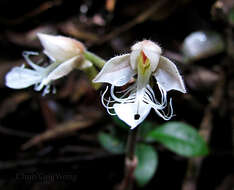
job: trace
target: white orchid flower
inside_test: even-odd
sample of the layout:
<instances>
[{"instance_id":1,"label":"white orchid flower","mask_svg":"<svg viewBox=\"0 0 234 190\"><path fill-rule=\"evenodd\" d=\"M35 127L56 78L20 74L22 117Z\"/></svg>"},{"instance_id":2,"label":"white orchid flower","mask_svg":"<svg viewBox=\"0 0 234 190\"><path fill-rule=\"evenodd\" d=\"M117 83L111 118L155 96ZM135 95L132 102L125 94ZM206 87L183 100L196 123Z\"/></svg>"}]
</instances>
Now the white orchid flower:
<instances>
[{"instance_id":1,"label":"white orchid flower","mask_svg":"<svg viewBox=\"0 0 234 190\"><path fill-rule=\"evenodd\" d=\"M60 36L56 36L44 34L39 33L38 36L41 43L44 49L44 53L49 57L52 63L46 67L42 67L32 62L29 58L30 55L38 55L38 52L24 52L23 55L27 63L32 69L26 68L24 64L20 67L15 67L10 70L7 74L5 80L6 78L6 86L15 89L19 89L26 88L30 86L35 85L35 90L38 91L42 90L44 87L43 95L44 95L50 92L50 86L51 82L55 80L63 77L72 71L75 67L83 67L86 63L83 59L82 53L86 50L83 44L71 38Z\"/></svg>"},{"instance_id":2,"label":"white orchid flower","mask_svg":"<svg viewBox=\"0 0 234 190\"><path fill-rule=\"evenodd\" d=\"M175 64L165 57L161 55L161 48L150 40L144 40L133 45L131 49L131 53L114 57L107 62L99 73L92 82L110 83L111 84L109 100L104 97L108 89L108 86L102 96L102 104L106 107L109 114L116 115L133 129L143 121L147 116L152 108L154 109L157 114L165 120L169 120L173 115L172 105L170 100L169 112L167 115L164 111L167 105L167 92L171 90L176 90L186 94L185 87L182 78L179 73ZM150 79L152 75L155 78L161 95L161 100L158 101L150 84ZM132 84L126 89L122 91L115 91L115 87L120 87L126 84L133 79L136 75L136 82Z\"/></svg>"}]
</instances>

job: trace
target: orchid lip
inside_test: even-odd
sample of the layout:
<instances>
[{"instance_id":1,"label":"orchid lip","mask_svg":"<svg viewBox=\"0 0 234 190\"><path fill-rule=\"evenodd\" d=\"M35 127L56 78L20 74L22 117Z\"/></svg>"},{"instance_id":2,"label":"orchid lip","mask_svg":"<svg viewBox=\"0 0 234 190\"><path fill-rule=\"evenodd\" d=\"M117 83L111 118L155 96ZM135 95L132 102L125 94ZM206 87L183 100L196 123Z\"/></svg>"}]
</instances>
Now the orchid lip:
<instances>
[{"instance_id":1,"label":"orchid lip","mask_svg":"<svg viewBox=\"0 0 234 190\"><path fill-rule=\"evenodd\" d=\"M132 105L136 105L135 110L131 115L131 119L125 120L124 121L128 124L133 128L134 128L142 122L142 118L144 119L148 114L152 107L154 109L157 114L161 117L166 120L169 120L173 115L172 103L170 99L169 113L166 114L163 109L166 108L167 104L167 100L166 93L163 89L159 87L159 88L161 95L161 100L159 101L157 100L151 87L148 84L143 90L143 97L139 98L139 95L137 98L137 88L136 84L133 84L120 93L119 91L115 91L115 86L112 85L110 88L110 94L111 96L107 99L105 98L109 88L108 85L103 93L101 98L103 106L107 109L107 112L111 115L119 115L117 116L123 115L119 113L126 115L126 111L127 107Z\"/></svg>"}]
</instances>

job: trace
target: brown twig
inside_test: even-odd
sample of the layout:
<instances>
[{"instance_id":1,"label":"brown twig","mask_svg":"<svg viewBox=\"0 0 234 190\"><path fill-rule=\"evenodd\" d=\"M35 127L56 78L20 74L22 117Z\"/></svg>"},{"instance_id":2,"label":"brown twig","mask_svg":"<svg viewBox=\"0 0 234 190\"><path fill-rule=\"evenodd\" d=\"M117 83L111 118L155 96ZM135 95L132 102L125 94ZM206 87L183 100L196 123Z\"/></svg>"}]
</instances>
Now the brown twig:
<instances>
[{"instance_id":1,"label":"brown twig","mask_svg":"<svg viewBox=\"0 0 234 190\"><path fill-rule=\"evenodd\" d=\"M0 108L0 118L4 118L7 114L14 112L17 108L19 104L29 99L31 96L30 94L23 92L21 93L17 93L11 96L10 96L7 98L2 102L1 101Z\"/></svg>"},{"instance_id":2,"label":"brown twig","mask_svg":"<svg viewBox=\"0 0 234 190\"><path fill-rule=\"evenodd\" d=\"M43 99L39 99L39 103L43 117L45 121L46 125L46 126L48 129L52 129L56 127L55 126L57 125L57 122L55 114L51 108L50 108L48 104L49 102L47 100Z\"/></svg>"},{"instance_id":3,"label":"brown twig","mask_svg":"<svg viewBox=\"0 0 234 190\"><path fill-rule=\"evenodd\" d=\"M34 159L26 160L8 161L1 161L0 164L0 169L1 171L6 170L13 170L18 168L19 167L24 167L22 168L29 167L34 167L37 165L46 165L57 164L68 163L72 164L73 163L77 163L81 161L91 161L95 159L112 156L114 155L108 153L105 151L106 152L101 152L93 154L80 156L66 157L62 157L55 159Z\"/></svg>"},{"instance_id":4,"label":"brown twig","mask_svg":"<svg viewBox=\"0 0 234 190\"><path fill-rule=\"evenodd\" d=\"M106 2L105 6L107 11L112 12L114 11L116 3L116 0L106 0Z\"/></svg>"},{"instance_id":5,"label":"brown twig","mask_svg":"<svg viewBox=\"0 0 234 190\"><path fill-rule=\"evenodd\" d=\"M125 24L124 24L111 32L105 36L100 39L101 38L97 38L99 39L91 43L91 45L96 45L94 44L100 45L110 40L124 32L130 29L136 25L144 22L145 21L162 7L170 0L161 0L159 1L155 1L155 2L152 6L141 13L131 21Z\"/></svg>"},{"instance_id":6,"label":"brown twig","mask_svg":"<svg viewBox=\"0 0 234 190\"><path fill-rule=\"evenodd\" d=\"M41 143L54 138L64 136L72 133L78 130L80 130L90 126L96 121L100 118L101 114L97 111L93 111L91 112L93 113L89 112L90 115L83 116L79 115L71 120L63 123L59 125L54 128L48 130L41 134L37 135L24 144L23 144L21 148L24 150Z\"/></svg>"},{"instance_id":7,"label":"brown twig","mask_svg":"<svg viewBox=\"0 0 234 190\"><path fill-rule=\"evenodd\" d=\"M4 24L11 25L16 25L21 24L25 21L33 17L35 17L51 8L55 6L57 6L61 4L63 2L60 0L56 0L52 1L48 1L43 3L38 7L28 13L24 14L23 16L16 19L8 19L0 18L0 22Z\"/></svg>"},{"instance_id":8,"label":"brown twig","mask_svg":"<svg viewBox=\"0 0 234 190\"><path fill-rule=\"evenodd\" d=\"M31 133L20 131L16 131L18 130L11 129L1 126L0 127L0 133L8 135L13 136L24 138L30 138L34 136L36 135Z\"/></svg>"},{"instance_id":9,"label":"brown twig","mask_svg":"<svg viewBox=\"0 0 234 190\"><path fill-rule=\"evenodd\" d=\"M234 174L230 175L226 177L225 178L221 184L222 185L220 185L215 189L218 190L230 190L234 188Z\"/></svg>"},{"instance_id":10,"label":"brown twig","mask_svg":"<svg viewBox=\"0 0 234 190\"><path fill-rule=\"evenodd\" d=\"M206 107L203 119L202 119L199 130L200 135L202 136L207 143L209 143L211 131L212 129L213 111L217 109L220 104L221 101L223 96L223 88L225 84L225 77L223 72L221 72L219 80L217 85L213 93L212 99L209 105ZM200 172L200 168L203 160L202 156L198 158L194 158L190 159L188 163L187 172L182 186L182 190L195 190L196 188L196 183Z\"/></svg>"}]
</instances>

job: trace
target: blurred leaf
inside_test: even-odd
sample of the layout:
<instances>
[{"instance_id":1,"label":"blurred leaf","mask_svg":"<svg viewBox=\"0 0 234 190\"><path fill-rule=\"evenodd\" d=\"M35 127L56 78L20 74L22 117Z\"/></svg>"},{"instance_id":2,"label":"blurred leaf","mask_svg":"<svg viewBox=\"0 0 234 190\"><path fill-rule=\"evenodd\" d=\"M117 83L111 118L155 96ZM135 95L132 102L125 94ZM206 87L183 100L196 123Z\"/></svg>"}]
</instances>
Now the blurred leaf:
<instances>
[{"instance_id":1,"label":"blurred leaf","mask_svg":"<svg viewBox=\"0 0 234 190\"><path fill-rule=\"evenodd\" d=\"M153 147L149 145L143 144L138 144L136 148L136 155L138 159L138 164L134 174L135 175L136 181L139 186L143 186L147 184L152 178L154 175L158 165L158 158L157 153Z\"/></svg>"},{"instance_id":2,"label":"blurred leaf","mask_svg":"<svg viewBox=\"0 0 234 190\"><path fill-rule=\"evenodd\" d=\"M229 13L228 17L229 21L233 26L234 24L234 8L232 8Z\"/></svg>"},{"instance_id":3,"label":"blurred leaf","mask_svg":"<svg viewBox=\"0 0 234 190\"><path fill-rule=\"evenodd\" d=\"M148 133L156 128L157 126L155 123L146 121L142 123L140 127L139 125L139 133L140 137L141 137L147 142L155 142L155 139L149 136L148 137Z\"/></svg>"},{"instance_id":4,"label":"blurred leaf","mask_svg":"<svg viewBox=\"0 0 234 190\"><path fill-rule=\"evenodd\" d=\"M115 154L124 153L125 149L125 145L123 141L120 139L116 137L106 133L101 132L100 134L99 132L98 138L99 142L102 146L104 148L108 151Z\"/></svg>"},{"instance_id":5,"label":"blurred leaf","mask_svg":"<svg viewBox=\"0 0 234 190\"><path fill-rule=\"evenodd\" d=\"M201 31L197 31L193 32L186 37L182 45L182 52L185 57L185 60L189 62L191 61L195 61L213 56L220 53L224 51L225 45L224 41L221 35L218 33L214 31L207 31L199 30Z\"/></svg>"},{"instance_id":6,"label":"blurred leaf","mask_svg":"<svg viewBox=\"0 0 234 190\"><path fill-rule=\"evenodd\" d=\"M191 156L198 156L207 155L208 153L208 148L205 142L195 129L191 127L191 126L181 122L167 122L167 123L149 133L149 136L153 138L161 143L171 150L181 155L190 157Z\"/></svg>"},{"instance_id":7,"label":"blurred leaf","mask_svg":"<svg viewBox=\"0 0 234 190\"><path fill-rule=\"evenodd\" d=\"M125 129L129 130L130 128L130 127L116 116L112 116L113 120L115 124L123 129Z\"/></svg>"}]
</instances>

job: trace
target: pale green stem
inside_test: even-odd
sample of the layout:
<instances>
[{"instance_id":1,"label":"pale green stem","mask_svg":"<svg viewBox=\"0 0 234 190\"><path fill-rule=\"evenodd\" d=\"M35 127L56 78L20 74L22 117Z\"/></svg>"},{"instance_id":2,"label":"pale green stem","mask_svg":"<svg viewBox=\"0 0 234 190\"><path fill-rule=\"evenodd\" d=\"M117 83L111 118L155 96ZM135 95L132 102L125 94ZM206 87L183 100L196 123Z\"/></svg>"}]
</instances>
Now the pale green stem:
<instances>
[{"instance_id":1,"label":"pale green stem","mask_svg":"<svg viewBox=\"0 0 234 190\"><path fill-rule=\"evenodd\" d=\"M97 69L94 67L94 65L91 66L84 69L83 70L87 76L90 82L91 81L92 81L98 73ZM101 87L101 83L95 83L91 82L92 86L97 90Z\"/></svg>"},{"instance_id":2,"label":"pale green stem","mask_svg":"<svg viewBox=\"0 0 234 190\"><path fill-rule=\"evenodd\" d=\"M102 68L106 62L105 60L98 56L93 53L89 52L90 51L85 51L84 53L84 57L88 60L90 61L96 66L100 69L102 69Z\"/></svg>"}]
</instances>

